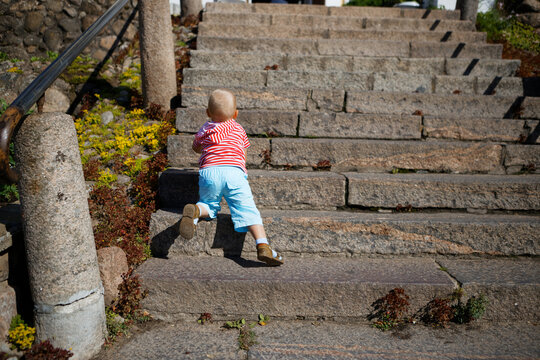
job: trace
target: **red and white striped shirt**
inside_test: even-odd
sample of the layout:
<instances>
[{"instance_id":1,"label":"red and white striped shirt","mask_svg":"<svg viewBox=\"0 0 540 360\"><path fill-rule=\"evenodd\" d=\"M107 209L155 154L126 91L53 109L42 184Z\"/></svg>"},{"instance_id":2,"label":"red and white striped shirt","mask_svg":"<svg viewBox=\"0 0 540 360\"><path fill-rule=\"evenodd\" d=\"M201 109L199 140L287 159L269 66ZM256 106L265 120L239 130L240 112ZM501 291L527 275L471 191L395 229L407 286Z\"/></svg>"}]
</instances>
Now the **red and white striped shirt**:
<instances>
[{"instance_id":1,"label":"red and white striped shirt","mask_svg":"<svg viewBox=\"0 0 540 360\"><path fill-rule=\"evenodd\" d=\"M223 122L215 122L209 121L204 124L195 136L193 146L198 147L202 145L203 147L199 163L200 168L212 166L237 166L247 172L245 162L245 153L244 149L248 148L250 144L245 131L241 125L233 119Z\"/></svg>"}]
</instances>

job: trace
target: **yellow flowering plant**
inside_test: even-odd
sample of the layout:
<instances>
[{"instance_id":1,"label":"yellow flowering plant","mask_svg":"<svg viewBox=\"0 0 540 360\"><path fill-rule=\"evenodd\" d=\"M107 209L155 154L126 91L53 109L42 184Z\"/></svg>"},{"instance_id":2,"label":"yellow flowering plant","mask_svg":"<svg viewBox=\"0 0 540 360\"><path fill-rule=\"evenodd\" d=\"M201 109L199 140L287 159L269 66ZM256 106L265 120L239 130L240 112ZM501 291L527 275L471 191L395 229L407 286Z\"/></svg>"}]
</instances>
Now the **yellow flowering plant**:
<instances>
[{"instance_id":1,"label":"yellow flowering plant","mask_svg":"<svg viewBox=\"0 0 540 360\"><path fill-rule=\"evenodd\" d=\"M16 315L12 320L8 334L8 340L11 345L11 349L23 350L27 350L31 348L35 340L35 335L36 331L35 328L28 326L22 319L20 315Z\"/></svg>"}]
</instances>

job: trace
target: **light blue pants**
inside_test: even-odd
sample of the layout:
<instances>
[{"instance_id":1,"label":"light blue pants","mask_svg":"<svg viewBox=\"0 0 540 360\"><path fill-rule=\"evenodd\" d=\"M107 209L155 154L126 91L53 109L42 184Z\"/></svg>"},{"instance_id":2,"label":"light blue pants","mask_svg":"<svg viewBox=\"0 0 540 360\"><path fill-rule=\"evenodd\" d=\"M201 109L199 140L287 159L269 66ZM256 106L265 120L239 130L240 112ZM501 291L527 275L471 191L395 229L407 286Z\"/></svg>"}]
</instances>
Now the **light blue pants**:
<instances>
[{"instance_id":1,"label":"light blue pants","mask_svg":"<svg viewBox=\"0 0 540 360\"><path fill-rule=\"evenodd\" d=\"M224 196L230 209L232 219L235 231L240 232L247 232L250 225L262 224L262 219L253 199L252 193L247 179L248 175L240 168L235 166L212 166L199 170L199 201L197 204L203 206L208 210L209 218L216 218L217 214L221 209L220 202Z\"/></svg>"}]
</instances>

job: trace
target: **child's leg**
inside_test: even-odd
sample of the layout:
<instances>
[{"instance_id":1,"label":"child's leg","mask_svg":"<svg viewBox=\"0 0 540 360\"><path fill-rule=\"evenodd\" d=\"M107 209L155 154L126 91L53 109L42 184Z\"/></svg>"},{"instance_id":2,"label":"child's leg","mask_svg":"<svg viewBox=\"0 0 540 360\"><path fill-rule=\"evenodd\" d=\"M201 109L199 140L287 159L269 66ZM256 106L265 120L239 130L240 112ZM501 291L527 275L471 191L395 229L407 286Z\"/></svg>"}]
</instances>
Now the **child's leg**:
<instances>
[{"instance_id":1,"label":"child's leg","mask_svg":"<svg viewBox=\"0 0 540 360\"><path fill-rule=\"evenodd\" d=\"M196 204L189 204L184 207L182 217L179 228L180 235L186 239L190 239L193 238L199 218L215 218L220 209L220 203L222 195L222 188L223 182L219 181L220 174L216 175L216 169L210 168L200 170L199 175L199 202Z\"/></svg>"},{"instance_id":2,"label":"child's leg","mask_svg":"<svg viewBox=\"0 0 540 360\"><path fill-rule=\"evenodd\" d=\"M256 241L258 255L258 259L272 265L281 265L283 262L281 257L274 251L270 248L258 209L256 208L246 174L240 168L232 168L227 178L227 185L224 189L223 194L229 206L233 223L234 223L235 231L240 232L250 232Z\"/></svg>"}]
</instances>

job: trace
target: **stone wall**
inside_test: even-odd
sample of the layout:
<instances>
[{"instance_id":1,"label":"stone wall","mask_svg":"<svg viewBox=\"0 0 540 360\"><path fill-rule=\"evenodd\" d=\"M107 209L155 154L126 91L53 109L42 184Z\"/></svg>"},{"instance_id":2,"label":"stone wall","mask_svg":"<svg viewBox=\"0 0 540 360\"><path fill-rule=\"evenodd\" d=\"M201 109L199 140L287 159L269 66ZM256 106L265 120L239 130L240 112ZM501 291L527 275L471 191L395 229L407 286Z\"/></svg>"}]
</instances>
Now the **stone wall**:
<instances>
[{"instance_id":1,"label":"stone wall","mask_svg":"<svg viewBox=\"0 0 540 360\"><path fill-rule=\"evenodd\" d=\"M46 55L47 51L61 52L74 41L89 27L116 1L113 0L0 0L0 50L11 56L25 60L29 57ZM83 53L90 55L99 60L103 59L119 35L123 32L122 41L127 42L133 39L138 29L138 17L134 13L134 8L137 4L137 0L132 0L122 10L89 45Z\"/></svg>"}]
</instances>

